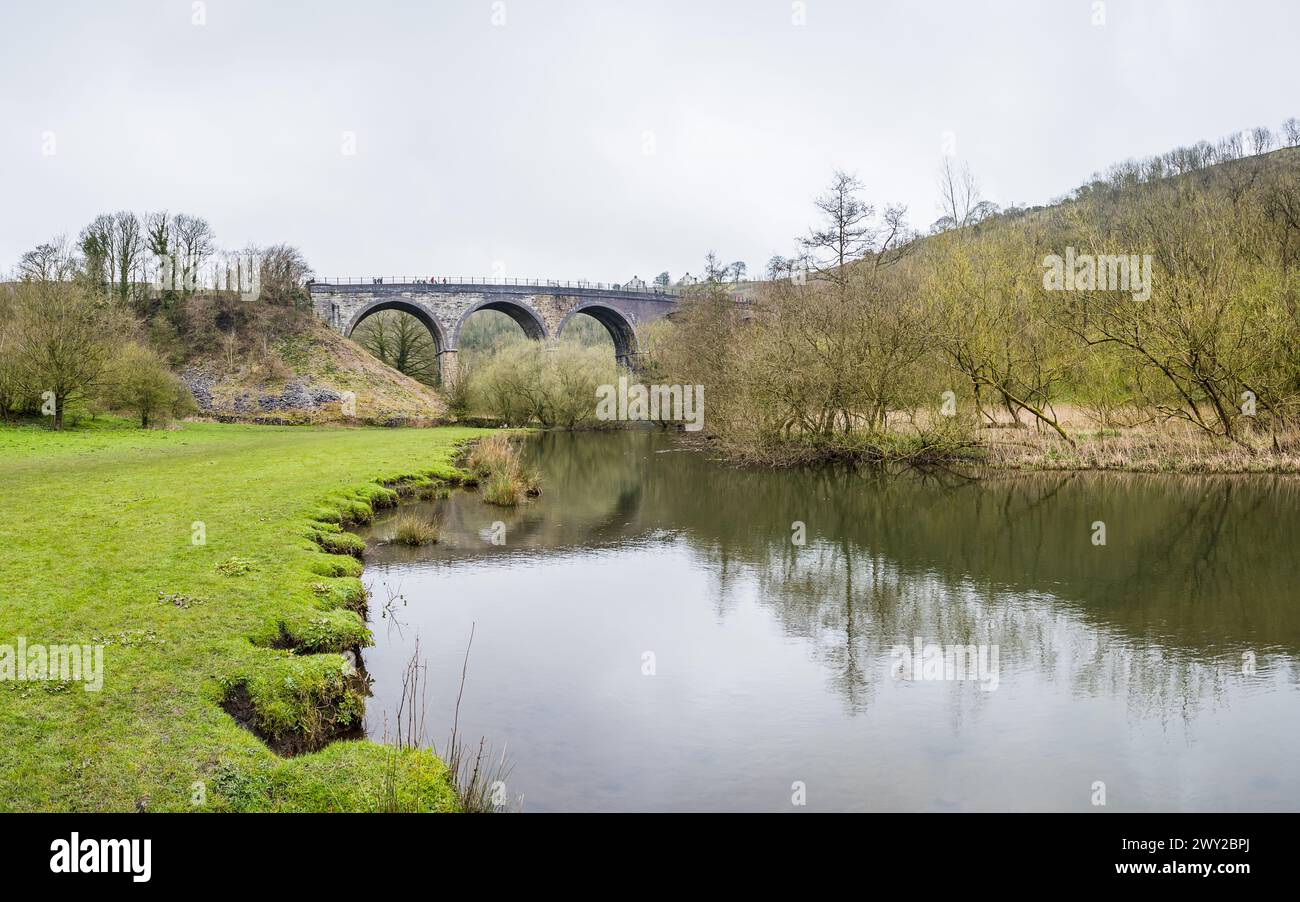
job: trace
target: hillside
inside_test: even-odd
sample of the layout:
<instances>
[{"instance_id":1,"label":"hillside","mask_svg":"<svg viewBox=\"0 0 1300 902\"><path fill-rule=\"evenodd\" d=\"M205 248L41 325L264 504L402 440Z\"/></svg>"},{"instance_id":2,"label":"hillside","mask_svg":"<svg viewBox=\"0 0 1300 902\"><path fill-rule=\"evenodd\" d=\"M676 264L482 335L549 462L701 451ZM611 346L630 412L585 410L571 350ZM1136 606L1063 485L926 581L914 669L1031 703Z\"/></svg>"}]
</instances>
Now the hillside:
<instances>
[{"instance_id":1,"label":"hillside","mask_svg":"<svg viewBox=\"0 0 1300 902\"><path fill-rule=\"evenodd\" d=\"M340 422L379 425L431 425L444 419L446 407L437 391L392 369L306 312L280 312L274 325L261 323L265 330L243 329L244 341L220 340L215 347L183 348L175 368L193 394L202 414L224 421L283 424ZM355 404L351 417L343 410L348 399Z\"/></svg>"},{"instance_id":2,"label":"hillside","mask_svg":"<svg viewBox=\"0 0 1300 902\"><path fill-rule=\"evenodd\" d=\"M1222 154L1210 146L1122 164L1047 208L1001 210L981 200L969 169L953 172L950 224L907 242L896 207L881 213L861 195L866 185L840 170L816 204L822 215L804 241L809 277L780 279L761 284L752 318L736 314L730 296L738 287L714 283L686 301L652 354L657 382L708 385L708 432L731 457L758 463L790 464L829 459L869 460L979 458L1007 466L1239 472L1295 472L1300 444L1300 147L1242 157L1226 140Z\"/></svg>"},{"instance_id":3,"label":"hillside","mask_svg":"<svg viewBox=\"0 0 1300 902\"><path fill-rule=\"evenodd\" d=\"M1008 223L1020 220L1036 224L1049 223L1091 199L1106 205L1118 205L1129 202L1158 185L1213 188L1239 194L1267 177L1296 172L1300 167L1300 147L1282 147L1263 153L1217 160L1209 153L1196 165L1188 164L1182 172L1167 166L1161 168L1156 157L1143 161L1130 160L1112 166L1104 173L1093 174L1084 184L1045 205L1021 206L1012 205L991 215L982 224Z\"/></svg>"}]
</instances>

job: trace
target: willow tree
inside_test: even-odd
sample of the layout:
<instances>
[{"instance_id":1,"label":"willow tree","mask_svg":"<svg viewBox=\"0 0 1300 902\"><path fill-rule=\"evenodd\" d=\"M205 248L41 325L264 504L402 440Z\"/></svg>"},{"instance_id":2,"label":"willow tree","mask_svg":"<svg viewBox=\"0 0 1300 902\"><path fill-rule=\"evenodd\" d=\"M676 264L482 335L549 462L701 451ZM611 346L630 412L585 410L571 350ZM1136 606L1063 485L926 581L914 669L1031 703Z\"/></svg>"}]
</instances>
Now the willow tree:
<instances>
[{"instance_id":1,"label":"willow tree","mask_svg":"<svg viewBox=\"0 0 1300 902\"><path fill-rule=\"evenodd\" d=\"M997 419L984 407L986 398L1002 406L1017 425L1024 411L1071 443L1055 412L1053 402L1070 379L1077 361L1074 342L1062 323L1062 300L1044 289L1042 278L1043 240L1031 226L1004 223L974 231L954 230L931 238L925 254L925 295L931 339L955 372L970 385L978 414L992 424Z\"/></svg>"},{"instance_id":2,"label":"willow tree","mask_svg":"<svg viewBox=\"0 0 1300 902\"><path fill-rule=\"evenodd\" d=\"M1208 433L1236 440L1242 414L1243 374L1266 369L1267 346L1261 343L1260 328L1278 299L1275 264L1260 257L1261 210L1250 192L1237 193L1219 182L1188 178L1148 185L1126 198L1123 204L1081 203L1068 214L1081 252L1093 257L1136 254L1151 257L1151 281L1146 292L1116 290L1112 283L1069 292L1067 325L1087 346L1114 345L1129 351L1144 371L1143 387L1147 402L1162 416L1187 422Z\"/></svg>"}]
</instances>

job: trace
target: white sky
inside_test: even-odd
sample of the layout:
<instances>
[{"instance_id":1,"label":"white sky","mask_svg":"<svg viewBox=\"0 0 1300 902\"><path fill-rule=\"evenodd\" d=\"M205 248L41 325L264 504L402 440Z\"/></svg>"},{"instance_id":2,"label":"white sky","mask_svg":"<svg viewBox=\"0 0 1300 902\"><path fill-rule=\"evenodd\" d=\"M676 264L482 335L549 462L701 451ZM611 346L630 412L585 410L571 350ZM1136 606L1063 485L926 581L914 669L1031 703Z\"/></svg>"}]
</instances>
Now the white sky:
<instances>
[{"instance_id":1,"label":"white sky","mask_svg":"<svg viewBox=\"0 0 1300 902\"><path fill-rule=\"evenodd\" d=\"M945 131L981 179L986 197L1000 204L1048 202L1109 163L1300 116L1300 2L1108 0L1102 26L1095 26L1093 0L922 3L806 0L806 25L794 25L791 0L426 0L418 2L206 0L206 24L195 26L192 0L3 0L0 19L0 270L8 270L23 251L61 231L73 235L97 213L123 208L195 213L209 218L223 247L286 241L300 246L319 275L494 275L613 281L698 270L709 248L758 272L772 253L790 254L833 167L857 170L874 202L904 201L921 230L939 216L935 178ZM345 132L355 133L355 155L343 154Z\"/></svg>"}]
</instances>

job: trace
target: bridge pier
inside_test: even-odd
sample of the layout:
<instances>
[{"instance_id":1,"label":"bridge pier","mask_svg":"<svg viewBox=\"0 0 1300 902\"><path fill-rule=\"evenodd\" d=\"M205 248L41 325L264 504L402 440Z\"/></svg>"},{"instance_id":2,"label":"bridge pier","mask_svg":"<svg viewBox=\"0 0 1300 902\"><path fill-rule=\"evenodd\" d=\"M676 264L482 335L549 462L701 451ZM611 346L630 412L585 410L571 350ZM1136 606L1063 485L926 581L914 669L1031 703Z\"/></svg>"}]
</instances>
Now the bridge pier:
<instances>
[{"instance_id":1,"label":"bridge pier","mask_svg":"<svg viewBox=\"0 0 1300 902\"><path fill-rule=\"evenodd\" d=\"M439 372L443 389L450 390L455 387L460 377L458 355L458 349L451 348L442 350L438 355Z\"/></svg>"}]
</instances>

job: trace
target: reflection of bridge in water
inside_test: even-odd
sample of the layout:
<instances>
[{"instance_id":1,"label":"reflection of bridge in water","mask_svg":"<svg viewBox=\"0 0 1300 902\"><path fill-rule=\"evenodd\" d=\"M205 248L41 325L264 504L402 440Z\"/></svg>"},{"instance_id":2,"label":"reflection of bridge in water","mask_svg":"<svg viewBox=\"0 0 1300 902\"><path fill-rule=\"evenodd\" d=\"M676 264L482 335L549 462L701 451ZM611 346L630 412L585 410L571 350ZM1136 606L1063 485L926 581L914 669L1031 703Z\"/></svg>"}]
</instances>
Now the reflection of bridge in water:
<instances>
[{"instance_id":1,"label":"reflection of bridge in water","mask_svg":"<svg viewBox=\"0 0 1300 902\"><path fill-rule=\"evenodd\" d=\"M445 382L454 382L458 372L456 357L464 322L478 310L495 310L510 316L530 338L551 343L557 340L573 316L586 315L598 321L610 334L619 363L634 366L638 349L637 326L669 316L678 305L679 291L676 287L650 286L638 282L623 285L583 282L501 280L399 281L381 278L366 280L317 280L309 286L316 315L347 337L370 315L385 310L398 310L415 316L430 332L437 352L440 372Z\"/></svg>"}]
</instances>

